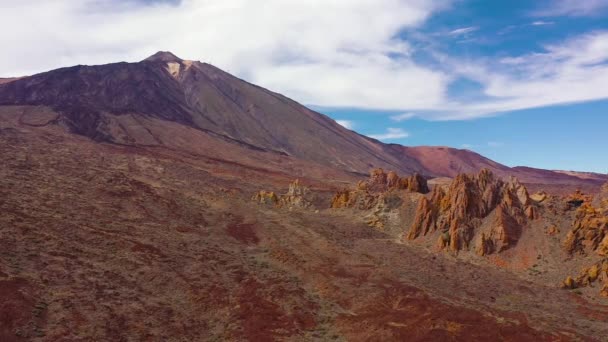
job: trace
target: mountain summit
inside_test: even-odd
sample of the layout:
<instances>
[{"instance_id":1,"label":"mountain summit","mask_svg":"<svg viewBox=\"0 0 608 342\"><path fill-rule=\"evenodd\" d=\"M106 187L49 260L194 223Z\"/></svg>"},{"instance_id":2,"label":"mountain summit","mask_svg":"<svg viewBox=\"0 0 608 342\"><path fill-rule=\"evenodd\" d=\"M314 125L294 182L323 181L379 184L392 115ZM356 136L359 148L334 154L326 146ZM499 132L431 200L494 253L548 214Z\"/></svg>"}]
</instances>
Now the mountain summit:
<instances>
[{"instance_id":1,"label":"mountain summit","mask_svg":"<svg viewBox=\"0 0 608 342\"><path fill-rule=\"evenodd\" d=\"M168 51L160 51L143 60L143 61L147 61L158 62L156 61L165 62L182 62L184 61L172 53Z\"/></svg>"}]
</instances>

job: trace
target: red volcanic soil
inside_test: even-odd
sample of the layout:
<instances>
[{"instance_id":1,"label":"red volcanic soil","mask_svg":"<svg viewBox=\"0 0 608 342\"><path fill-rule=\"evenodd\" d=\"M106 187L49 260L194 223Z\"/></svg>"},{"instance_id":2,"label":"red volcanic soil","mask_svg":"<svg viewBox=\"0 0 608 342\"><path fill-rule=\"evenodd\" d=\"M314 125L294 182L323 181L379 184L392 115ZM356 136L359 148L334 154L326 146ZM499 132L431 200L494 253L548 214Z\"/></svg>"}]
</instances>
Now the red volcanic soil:
<instances>
[{"instance_id":1,"label":"red volcanic soil","mask_svg":"<svg viewBox=\"0 0 608 342\"><path fill-rule=\"evenodd\" d=\"M316 317L315 312L318 308L314 302L304 302L305 307L301 307L289 313L284 310L279 303L266 299L268 285L275 287L271 295L277 299L293 296L301 296L303 293L291 293L278 285L263 284L255 279L247 279L241 282L241 286L237 291L239 307L233 314L235 319L242 322L242 330L235 333L233 337L242 340L261 342L279 339L297 335L301 332L313 330L316 326Z\"/></svg>"},{"instance_id":2,"label":"red volcanic soil","mask_svg":"<svg viewBox=\"0 0 608 342\"><path fill-rule=\"evenodd\" d=\"M387 280L376 284L382 291L369 305L361 307L352 314L339 316L338 325L344 325L350 341L386 341L390 340L409 341L447 341L452 340L475 341L485 341L497 339L519 341L553 341L561 339L569 339L567 335L560 336L536 331L529 326L524 315L514 315L505 319L519 323L499 323L491 315L483 314L474 310L462 308L456 310L452 307L443 303L434 301L426 294L414 288Z\"/></svg>"},{"instance_id":3,"label":"red volcanic soil","mask_svg":"<svg viewBox=\"0 0 608 342\"><path fill-rule=\"evenodd\" d=\"M237 223L233 223L228 225L227 230L228 235L245 244L259 244L259 239L255 231L256 231L255 224Z\"/></svg>"},{"instance_id":4,"label":"red volcanic soil","mask_svg":"<svg viewBox=\"0 0 608 342\"><path fill-rule=\"evenodd\" d=\"M31 338L44 336L43 331L47 309L47 304L43 302L38 302L37 297L32 287L26 280L21 278L7 279L5 274L2 274L0 278L0 341L12 342L13 341L24 341Z\"/></svg>"}]
</instances>

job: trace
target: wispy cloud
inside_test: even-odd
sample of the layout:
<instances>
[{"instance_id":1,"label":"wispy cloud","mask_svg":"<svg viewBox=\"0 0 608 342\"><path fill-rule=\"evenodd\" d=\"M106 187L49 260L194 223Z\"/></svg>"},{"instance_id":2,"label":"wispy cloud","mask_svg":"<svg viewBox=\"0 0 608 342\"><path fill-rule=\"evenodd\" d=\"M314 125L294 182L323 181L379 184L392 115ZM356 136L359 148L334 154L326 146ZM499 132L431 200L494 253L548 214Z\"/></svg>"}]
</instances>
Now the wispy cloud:
<instances>
[{"instance_id":1,"label":"wispy cloud","mask_svg":"<svg viewBox=\"0 0 608 342\"><path fill-rule=\"evenodd\" d=\"M473 32L478 30L480 28L473 26L469 27L466 27L455 29L449 32L448 31L448 35L453 36L459 36L466 35Z\"/></svg>"},{"instance_id":2,"label":"wispy cloud","mask_svg":"<svg viewBox=\"0 0 608 342\"><path fill-rule=\"evenodd\" d=\"M346 128L351 130L354 129L354 122L350 120L336 120L337 123L342 126Z\"/></svg>"},{"instance_id":3,"label":"wispy cloud","mask_svg":"<svg viewBox=\"0 0 608 342\"><path fill-rule=\"evenodd\" d=\"M462 143L461 148L467 149L471 149L474 148L474 145L470 144L465 144L467 143L463 144Z\"/></svg>"},{"instance_id":4,"label":"wispy cloud","mask_svg":"<svg viewBox=\"0 0 608 342\"><path fill-rule=\"evenodd\" d=\"M551 21L542 21L538 20L540 21L535 21L530 24L530 25L535 26L541 26L552 25L555 23Z\"/></svg>"},{"instance_id":5,"label":"wispy cloud","mask_svg":"<svg viewBox=\"0 0 608 342\"><path fill-rule=\"evenodd\" d=\"M505 58L498 60L462 60L446 57L442 60L444 67L449 68L456 74L479 83L482 87L482 92L486 99L474 101L446 101L444 108L432 110L421 115L432 120L462 120L495 115L499 113L524 109L604 99L608 98L608 94L605 90L608 86L608 31L599 31L573 37L560 43L544 46L544 51Z\"/></svg>"},{"instance_id":6,"label":"wispy cloud","mask_svg":"<svg viewBox=\"0 0 608 342\"><path fill-rule=\"evenodd\" d=\"M532 15L539 16L543 16L547 17L554 16L594 16L599 15L604 11L608 10L608 0L553 0L548 7L535 11Z\"/></svg>"},{"instance_id":7,"label":"wispy cloud","mask_svg":"<svg viewBox=\"0 0 608 342\"><path fill-rule=\"evenodd\" d=\"M380 140L389 140L405 138L409 137L409 133L404 130L400 128L387 128L387 130L385 133L379 134L368 135L369 137Z\"/></svg>"},{"instance_id":8,"label":"wispy cloud","mask_svg":"<svg viewBox=\"0 0 608 342\"><path fill-rule=\"evenodd\" d=\"M416 115L415 113L402 113L404 114L400 114L392 116L391 117L392 120L398 122L409 120L417 116Z\"/></svg>"}]
</instances>

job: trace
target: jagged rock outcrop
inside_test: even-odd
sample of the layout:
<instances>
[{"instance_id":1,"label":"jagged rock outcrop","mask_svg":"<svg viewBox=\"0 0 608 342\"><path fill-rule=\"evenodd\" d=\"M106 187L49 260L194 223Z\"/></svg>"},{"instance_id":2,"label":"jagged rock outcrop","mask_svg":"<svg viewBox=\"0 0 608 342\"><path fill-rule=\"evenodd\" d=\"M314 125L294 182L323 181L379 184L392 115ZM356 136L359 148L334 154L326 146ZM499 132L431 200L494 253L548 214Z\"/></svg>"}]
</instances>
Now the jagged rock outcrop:
<instances>
[{"instance_id":1,"label":"jagged rock outcrop","mask_svg":"<svg viewBox=\"0 0 608 342\"><path fill-rule=\"evenodd\" d=\"M576 192L565 197L564 206L564 211L576 210L586 203L590 203L593 199L592 196L584 194L584 193L579 190L576 191Z\"/></svg>"},{"instance_id":2,"label":"jagged rock outcrop","mask_svg":"<svg viewBox=\"0 0 608 342\"><path fill-rule=\"evenodd\" d=\"M353 191L346 189L336 192L332 200L331 208L355 208L361 210L368 210L372 208L376 205L379 195L373 195L366 190L359 190Z\"/></svg>"},{"instance_id":3,"label":"jagged rock outcrop","mask_svg":"<svg viewBox=\"0 0 608 342\"><path fill-rule=\"evenodd\" d=\"M608 205L604 203L602 197L605 194L600 194L596 199L592 201L587 197L577 192L574 197L576 201L582 200L583 202L577 208L572 230L568 232L562 245L568 254L585 254L596 253L602 256L608 256ZM566 199L568 203L573 201L572 196ZM600 207L595 207L596 203Z\"/></svg>"},{"instance_id":4,"label":"jagged rock outcrop","mask_svg":"<svg viewBox=\"0 0 608 342\"><path fill-rule=\"evenodd\" d=\"M279 205L284 207L291 208L296 208L307 209L312 207L312 204L308 197L310 193L310 189L307 187L302 185L297 178L294 182L289 185L288 192L280 197L279 201Z\"/></svg>"},{"instance_id":5,"label":"jagged rock outcrop","mask_svg":"<svg viewBox=\"0 0 608 342\"><path fill-rule=\"evenodd\" d=\"M331 208L356 208L362 210L368 210L373 208L378 204L378 200L383 193L395 190L406 190L411 192L426 193L430 192L425 178L417 174L407 177L402 178L392 171L385 173L383 169L375 169L370 172L370 176L368 180L358 182L355 190L344 189L337 192L332 200Z\"/></svg>"},{"instance_id":6,"label":"jagged rock outcrop","mask_svg":"<svg viewBox=\"0 0 608 342\"><path fill-rule=\"evenodd\" d=\"M415 174L407 178L401 179L401 187L410 191L425 194L429 192L428 184L426 179L419 174L415 173Z\"/></svg>"},{"instance_id":7,"label":"jagged rock outcrop","mask_svg":"<svg viewBox=\"0 0 608 342\"><path fill-rule=\"evenodd\" d=\"M583 269L575 279L570 276L566 278L562 284L562 288L573 289L587 287L591 286L596 283L599 283L601 287L600 295L608 297L608 259L606 259L594 264L591 266Z\"/></svg>"},{"instance_id":8,"label":"jagged rock outcrop","mask_svg":"<svg viewBox=\"0 0 608 342\"><path fill-rule=\"evenodd\" d=\"M268 204L280 207L285 207L291 209L295 208L306 209L312 208L313 205L309 198L311 193L308 187L302 185L298 179L289 185L288 193L280 196L275 193L276 192L262 190L255 194L251 199L261 204Z\"/></svg>"},{"instance_id":9,"label":"jagged rock outcrop","mask_svg":"<svg viewBox=\"0 0 608 342\"><path fill-rule=\"evenodd\" d=\"M483 255L499 252L515 244L528 220L535 219L538 215L525 187L517 179L511 178L507 183L497 178L489 170L484 169L477 175L470 175L462 174L457 176L446 190L440 187L435 187L430 197L422 198L419 203L415 219L405 238L411 240L438 232L439 234L437 243L440 248L448 248L453 251L467 250L473 248L478 254Z\"/></svg>"},{"instance_id":10,"label":"jagged rock outcrop","mask_svg":"<svg viewBox=\"0 0 608 342\"><path fill-rule=\"evenodd\" d=\"M414 174L408 177L399 177L398 174L393 171L386 173L383 169L379 168L371 170L369 179L365 181L360 181L357 185L357 190L364 191L368 191L374 193L379 193L391 190L407 190L413 192L422 193L424 194L429 192L427 180L419 174Z\"/></svg>"},{"instance_id":11,"label":"jagged rock outcrop","mask_svg":"<svg viewBox=\"0 0 608 342\"><path fill-rule=\"evenodd\" d=\"M423 177L417 174L407 177L399 177L397 173L391 171L387 173L382 169L375 169L370 172L370 176L368 180L358 182L355 190L345 189L337 192L333 198L331 204L331 208L353 208L361 210L372 211L366 218L367 223L372 227L379 229L384 229L387 218L390 214L401 205L400 192L404 192L427 193L429 190L427 180Z\"/></svg>"},{"instance_id":12,"label":"jagged rock outcrop","mask_svg":"<svg viewBox=\"0 0 608 342\"><path fill-rule=\"evenodd\" d=\"M571 206L575 200L577 207L572 230L568 232L562 246L568 254L573 255L579 254L590 256L598 255L605 258L603 260L583 270L576 278L569 277L563 282L563 287L570 289L592 286L595 282L601 285L600 296L608 297L608 254L608 204L605 199L608 197L608 186L604 185L600 194L593 199L579 192L566 198L566 202Z\"/></svg>"}]
</instances>

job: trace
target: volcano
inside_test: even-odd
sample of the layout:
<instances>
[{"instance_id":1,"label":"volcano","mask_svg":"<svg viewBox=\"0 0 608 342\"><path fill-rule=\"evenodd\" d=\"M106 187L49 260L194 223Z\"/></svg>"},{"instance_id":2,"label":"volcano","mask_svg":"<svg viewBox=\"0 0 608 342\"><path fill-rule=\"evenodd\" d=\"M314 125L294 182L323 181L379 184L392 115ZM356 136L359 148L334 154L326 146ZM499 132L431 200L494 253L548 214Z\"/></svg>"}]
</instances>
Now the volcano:
<instances>
[{"instance_id":1,"label":"volcano","mask_svg":"<svg viewBox=\"0 0 608 342\"><path fill-rule=\"evenodd\" d=\"M11 81L0 85L0 106L45 107L59 114L56 123L65 126L72 132L102 142L136 146L161 146L190 153L207 155L247 164L242 156L256 151L255 165L266 159L276 159L280 156L303 163L331 168L352 175L366 175L371 168L382 168L403 173L419 173L429 177L453 177L460 172L476 172L485 167L502 176L518 176L523 182L570 185L574 187L599 186L608 178L591 179L570 174L542 170L509 168L470 151L441 147L405 147L385 144L342 127L329 117L311 110L281 95L239 79L209 64L181 59L169 52L161 51L138 63L117 63L98 66L78 66L60 69ZM226 153L217 153L221 147Z\"/></svg>"}]
</instances>

